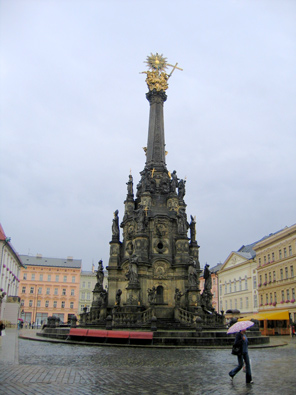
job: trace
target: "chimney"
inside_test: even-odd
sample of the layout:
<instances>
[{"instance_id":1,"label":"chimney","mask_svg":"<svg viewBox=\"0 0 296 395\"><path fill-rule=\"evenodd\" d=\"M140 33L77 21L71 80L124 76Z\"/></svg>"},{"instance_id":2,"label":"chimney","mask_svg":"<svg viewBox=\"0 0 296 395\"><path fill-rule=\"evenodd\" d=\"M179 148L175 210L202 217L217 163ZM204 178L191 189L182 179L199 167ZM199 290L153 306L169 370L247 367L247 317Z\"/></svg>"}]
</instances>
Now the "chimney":
<instances>
[{"instance_id":1,"label":"chimney","mask_svg":"<svg viewBox=\"0 0 296 395\"><path fill-rule=\"evenodd\" d=\"M94 274L95 268L94 263L92 263L92 271Z\"/></svg>"},{"instance_id":2,"label":"chimney","mask_svg":"<svg viewBox=\"0 0 296 395\"><path fill-rule=\"evenodd\" d=\"M42 254L37 253L36 256L36 258L41 259L42 258Z\"/></svg>"},{"instance_id":3,"label":"chimney","mask_svg":"<svg viewBox=\"0 0 296 395\"><path fill-rule=\"evenodd\" d=\"M73 256L68 256L67 259L69 261L73 261Z\"/></svg>"}]
</instances>

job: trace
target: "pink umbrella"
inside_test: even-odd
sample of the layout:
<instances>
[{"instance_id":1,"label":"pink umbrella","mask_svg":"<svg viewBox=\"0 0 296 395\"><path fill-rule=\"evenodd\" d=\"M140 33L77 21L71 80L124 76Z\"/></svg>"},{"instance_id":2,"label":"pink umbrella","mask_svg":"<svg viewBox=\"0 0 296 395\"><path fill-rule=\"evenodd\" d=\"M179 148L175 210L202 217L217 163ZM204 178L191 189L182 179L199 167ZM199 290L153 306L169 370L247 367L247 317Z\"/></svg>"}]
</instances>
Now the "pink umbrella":
<instances>
[{"instance_id":1,"label":"pink umbrella","mask_svg":"<svg viewBox=\"0 0 296 395\"><path fill-rule=\"evenodd\" d=\"M228 329L227 334L230 334L240 332L241 330L245 330L250 327L254 325L254 322L250 321L241 321L237 322Z\"/></svg>"}]
</instances>

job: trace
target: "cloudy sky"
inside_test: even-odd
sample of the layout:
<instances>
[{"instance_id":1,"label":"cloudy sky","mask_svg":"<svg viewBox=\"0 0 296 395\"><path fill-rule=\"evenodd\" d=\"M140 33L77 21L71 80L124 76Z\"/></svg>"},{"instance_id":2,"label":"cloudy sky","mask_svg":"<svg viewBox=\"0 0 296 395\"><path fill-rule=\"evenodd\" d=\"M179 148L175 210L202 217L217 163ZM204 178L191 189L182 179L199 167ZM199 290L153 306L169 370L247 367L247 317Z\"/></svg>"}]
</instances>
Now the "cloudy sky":
<instances>
[{"instance_id":1,"label":"cloudy sky","mask_svg":"<svg viewBox=\"0 0 296 395\"><path fill-rule=\"evenodd\" d=\"M292 0L223 0L162 1L150 0L0 0L1 28L1 120L0 161L1 171L0 222L18 253L63 258L69 256L83 260L83 269L87 270L101 258L107 266L113 213L117 208L122 219L130 168L136 185L145 163L143 147L147 145L149 104L145 97L146 92L145 75L138 73L146 69L144 62L150 53L162 53L171 64L177 62L184 71L175 71L169 82L168 99L164 106L167 164L169 171L176 170L179 177L187 177L186 191L187 215L196 215L201 265L224 262L230 252L296 222L296 154L296 110L296 2Z\"/></svg>"}]
</instances>

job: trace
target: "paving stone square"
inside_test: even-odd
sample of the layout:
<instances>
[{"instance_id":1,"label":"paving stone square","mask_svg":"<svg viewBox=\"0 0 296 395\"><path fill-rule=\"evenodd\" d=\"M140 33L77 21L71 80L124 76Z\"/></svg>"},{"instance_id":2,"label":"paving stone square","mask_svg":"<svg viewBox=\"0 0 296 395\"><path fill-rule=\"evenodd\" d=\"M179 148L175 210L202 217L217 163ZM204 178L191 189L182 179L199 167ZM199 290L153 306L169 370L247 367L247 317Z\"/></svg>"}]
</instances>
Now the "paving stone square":
<instances>
[{"instance_id":1,"label":"paving stone square","mask_svg":"<svg viewBox=\"0 0 296 395\"><path fill-rule=\"evenodd\" d=\"M295 393L295 381L296 339L286 338L288 345L281 347L251 349L249 353L251 357L254 385L245 385L245 376L243 372L238 373L233 382L229 379L228 372L236 365L236 358L230 354L230 349L163 349L85 346L33 341L18 339L18 363L6 363L1 352L0 369L0 395L11 395L76 394L80 395L97 394L128 394L132 395L145 394L163 395L168 394L236 394L240 395L255 394L278 394L291 395Z\"/></svg>"}]
</instances>

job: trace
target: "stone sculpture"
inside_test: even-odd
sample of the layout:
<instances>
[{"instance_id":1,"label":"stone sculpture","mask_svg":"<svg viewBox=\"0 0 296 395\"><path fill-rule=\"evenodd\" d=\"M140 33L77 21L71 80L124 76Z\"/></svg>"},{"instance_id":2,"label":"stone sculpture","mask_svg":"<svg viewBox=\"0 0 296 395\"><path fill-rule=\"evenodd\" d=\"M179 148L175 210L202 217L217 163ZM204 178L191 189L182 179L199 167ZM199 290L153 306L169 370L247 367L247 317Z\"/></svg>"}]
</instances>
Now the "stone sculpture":
<instances>
[{"instance_id":1,"label":"stone sculpture","mask_svg":"<svg viewBox=\"0 0 296 395\"><path fill-rule=\"evenodd\" d=\"M119 306L120 306L121 300L122 290L120 289L118 289L116 293L116 305Z\"/></svg>"},{"instance_id":2,"label":"stone sculpture","mask_svg":"<svg viewBox=\"0 0 296 395\"><path fill-rule=\"evenodd\" d=\"M185 181L182 179L181 179L178 184L178 196L179 200L183 200L183 199L185 195L185 185L186 181Z\"/></svg>"},{"instance_id":3,"label":"stone sculpture","mask_svg":"<svg viewBox=\"0 0 296 395\"><path fill-rule=\"evenodd\" d=\"M114 213L114 217L112 225L112 239L115 239L119 240L119 219L118 215L119 211L117 209Z\"/></svg>"},{"instance_id":4,"label":"stone sculpture","mask_svg":"<svg viewBox=\"0 0 296 395\"><path fill-rule=\"evenodd\" d=\"M97 278L97 283L98 287L103 287L104 275L103 262L101 259L98 263L98 268L96 276Z\"/></svg>"},{"instance_id":5,"label":"stone sculpture","mask_svg":"<svg viewBox=\"0 0 296 395\"><path fill-rule=\"evenodd\" d=\"M184 292L183 294L177 287L175 290L174 301L175 299L175 307L180 307L180 305L181 297L184 296Z\"/></svg>"},{"instance_id":6,"label":"stone sculpture","mask_svg":"<svg viewBox=\"0 0 296 395\"><path fill-rule=\"evenodd\" d=\"M148 300L149 304L154 304L156 301L156 289L154 285L152 288L153 289L149 289L147 290L148 294Z\"/></svg>"},{"instance_id":7,"label":"stone sculpture","mask_svg":"<svg viewBox=\"0 0 296 395\"><path fill-rule=\"evenodd\" d=\"M192 258L194 257L190 257L189 261L188 274L188 286L191 287L196 287L197 285L198 279L198 275L196 265L196 261Z\"/></svg>"}]
</instances>

